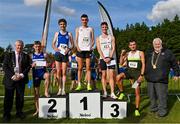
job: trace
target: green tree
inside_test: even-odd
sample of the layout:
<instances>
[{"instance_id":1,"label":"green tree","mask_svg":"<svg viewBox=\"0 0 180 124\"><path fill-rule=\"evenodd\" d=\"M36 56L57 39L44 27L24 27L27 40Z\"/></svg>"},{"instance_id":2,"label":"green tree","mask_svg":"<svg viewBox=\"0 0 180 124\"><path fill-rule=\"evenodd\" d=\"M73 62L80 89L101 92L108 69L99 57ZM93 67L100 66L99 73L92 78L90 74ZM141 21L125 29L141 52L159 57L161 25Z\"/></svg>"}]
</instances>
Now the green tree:
<instances>
[{"instance_id":1,"label":"green tree","mask_svg":"<svg viewBox=\"0 0 180 124\"><path fill-rule=\"evenodd\" d=\"M6 49L6 52L12 52L13 48L11 44L9 44Z\"/></svg>"},{"instance_id":2,"label":"green tree","mask_svg":"<svg viewBox=\"0 0 180 124\"><path fill-rule=\"evenodd\" d=\"M32 54L34 50L33 48L33 44L26 44L23 50L25 52L28 54Z\"/></svg>"},{"instance_id":3,"label":"green tree","mask_svg":"<svg viewBox=\"0 0 180 124\"><path fill-rule=\"evenodd\" d=\"M0 47L0 63L2 63L4 58L4 48Z\"/></svg>"}]
</instances>

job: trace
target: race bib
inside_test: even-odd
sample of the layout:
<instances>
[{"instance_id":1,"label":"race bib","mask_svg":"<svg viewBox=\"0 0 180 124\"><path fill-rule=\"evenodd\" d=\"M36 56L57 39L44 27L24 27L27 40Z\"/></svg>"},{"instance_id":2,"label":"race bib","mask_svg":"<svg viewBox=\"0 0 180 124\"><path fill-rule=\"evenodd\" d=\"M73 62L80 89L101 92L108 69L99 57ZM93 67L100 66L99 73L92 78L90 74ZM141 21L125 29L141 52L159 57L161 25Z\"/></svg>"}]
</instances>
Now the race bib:
<instances>
[{"instance_id":1,"label":"race bib","mask_svg":"<svg viewBox=\"0 0 180 124\"><path fill-rule=\"evenodd\" d=\"M89 43L89 38L87 37L83 37L83 45L86 45L86 47Z\"/></svg>"},{"instance_id":2,"label":"race bib","mask_svg":"<svg viewBox=\"0 0 180 124\"><path fill-rule=\"evenodd\" d=\"M111 60L109 64L107 64L107 66L111 66L116 65L116 61L115 60Z\"/></svg>"},{"instance_id":3,"label":"race bib","mask_svg":"<svg viewBox=\"0 0 180 124\"><path fill-rule=\"evenodd\" d=\"M83 37L83 39L81 40L83 40L80 45L81 47L80 46L81 51L89 51L90 49L90 41L89 37Z\"/></svg>"},{"instance_id":4,"label":"race bib","mask_svg":"<svg viewBox=\"0 0 180 124\"><path fill-rule=\"evenodd\" d=\"M102 50L104 57L109 57L110 55L110 48L111 50L110 45L109 43L106 44L102 44L103 46L102 45Z\"/></svg>"},{"instance_id":5,"label":"race bib","mask_svg":"<svg viewBox=\"0 0 180 124\"><path fill-rule=\"evenodd\" d=\"M46 61L35 61L36 65L37 66L41 67L45 67L46 65Z\"/></svg>"},{"instance_id":6,"label":"race bib","mask_svg":"<svg viewBox=\"0 0 180 124\"><path fill-rule=\"evenodd\" d=\"M138 63L136 62L129 62L128 65L130 68L137 68Z\"/></svg>"},{"instance_id":7,"label":"race bib","mask_svg":"<svg viewBox=\"0 0 180 124\"><path fill-rule=\"evenodd\" d=\"M71 64L71 68L77 68L77 63L73 62Z\"/></svg>"},{"instance_id":8,"label":"race bib","mask_svg":"<svg viewBox=\"0 0 180 124\"><path fill-rule=\"evenodd\" d=\"M65 55L65 51L67 50L67 45L65 44L59 44L61 45L57 48L59 49L61 54Z\"/></svg>"}]
</instances>

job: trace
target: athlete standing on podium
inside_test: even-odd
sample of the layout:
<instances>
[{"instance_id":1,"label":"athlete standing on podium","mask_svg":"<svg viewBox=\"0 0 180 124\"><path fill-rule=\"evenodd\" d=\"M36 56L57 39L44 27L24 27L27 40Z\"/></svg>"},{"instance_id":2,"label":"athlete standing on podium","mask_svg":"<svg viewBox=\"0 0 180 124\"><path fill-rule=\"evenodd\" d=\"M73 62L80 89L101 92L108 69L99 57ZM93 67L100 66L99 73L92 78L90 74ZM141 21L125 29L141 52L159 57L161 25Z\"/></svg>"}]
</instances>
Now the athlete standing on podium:
<instances>
[{"instance_id":1,"label":"athlete standing on podium","mask_svg":"<svg viewBox=\"0 0 180 124\"><path fill-rule=\"evenodd\" d=\"M72 34L66 31L67 21L64 19L59 19L58 23L60 27L60 31L55 33L54 38L52 44L52 46L55 51L55 61L57 73L57 78L59 86L59 90L57 94L58 95L65 95L65 90L66 74L68 58L68 53L74 46L74 44ZM60 67L62 64L62 78L61 75L61 71ZM58 43L56 47L56 42ZM71 49L70 46L70 42L71 44ZM62 83L61 81L62 79Z\"/></svg>"},{"instance_id":2,"label":"athlete standing on podium","mask_svg":"<svg viewBox=\"0 0 180 124\"><path fill-rule=\"evenodd\" d=\"M91 73L90 62L91 52L93 48L94 44L94 32L93 28L88 26L88 16L85 14L84 14L81 16L81 20L82 26L81 26L77 28L76 29L76 37L75 39L77 47L77 54L78 70L78 85L76 89L78 91L82 89L81 82L80 82L82 77L83 61L84 58L86 62L86 72L88 84L87 85L87 89L88 91L92 90L90 83L91 79Z\"/></svg>"},{"instance_id":3,"label":"athlete standing on podium","mask_svg":"<svg viewBox=\"0 0 180 124\"><path fill-rule=\"evenodd\" d=\"M115 79L114 81L115 71L115 61L113 57L115 50L115 40L114 36L108 34L107 29L108 31L108 26L107 22L102 22L101 25L102 35L99 36L96 40L97 49L100 55L100 64L102 72L102 76L101 83L102 81L103 90L104 92L103 97L107 97L107 92L106 88L107 84L107 75L109 75L109 81L111 92L110 98L116 99L117 98L114 93L114 87Z\"/></svg>"}]
</instances>

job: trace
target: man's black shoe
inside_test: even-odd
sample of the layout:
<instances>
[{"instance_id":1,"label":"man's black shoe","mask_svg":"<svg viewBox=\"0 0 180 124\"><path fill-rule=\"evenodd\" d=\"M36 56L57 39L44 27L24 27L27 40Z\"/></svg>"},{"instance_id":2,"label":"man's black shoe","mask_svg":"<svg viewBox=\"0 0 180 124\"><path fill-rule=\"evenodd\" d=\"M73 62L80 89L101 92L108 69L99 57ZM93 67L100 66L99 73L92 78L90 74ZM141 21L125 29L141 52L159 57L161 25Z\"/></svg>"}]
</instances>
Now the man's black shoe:
<instances>
[{"instance_id":1,"label":"man's black shoe","mask_svg":"<svg viewBox=\"0 0 180 124\"><path fill-rule=\"evenodd\" d=\"M24 113L20 114L16 114L17 119L18 118L23 119L26 117Z\"/></svg>"},{"instance_id":2,"label":"man's black shoe","mask_svg":"<svg viewBox=\"0 0 180 124\"><path fill-rule=\"evenodd\" d=\"M4 116L3 119L4 124L5 123L10 122L11 117L9 116Z\"/></svg>"},{"instance_id":3,"label":"man's black shoe","mask_svg":"<svg viewBox=\"0 0 180 124\"><path fill-rule=\"evenodd\" d=\"M155 117L158 119L160 119L167 116L167 114L161 114L157 113Z\"/></svg>"}]
</instances>

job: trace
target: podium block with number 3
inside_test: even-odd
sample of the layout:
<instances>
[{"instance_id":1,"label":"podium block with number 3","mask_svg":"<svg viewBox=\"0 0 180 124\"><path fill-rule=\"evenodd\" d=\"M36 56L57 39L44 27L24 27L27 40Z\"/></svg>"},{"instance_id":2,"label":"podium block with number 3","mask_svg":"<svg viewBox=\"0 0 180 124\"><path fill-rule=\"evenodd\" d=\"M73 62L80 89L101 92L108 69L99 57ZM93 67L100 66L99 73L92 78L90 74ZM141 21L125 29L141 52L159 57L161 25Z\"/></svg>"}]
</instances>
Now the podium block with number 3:
<instances>
[{"instance_id":1,"label":"podium block with number 3","mask_svg":"<svg viewBox=\"0 0 180 124\"><path fill-rule=\"evenodd\" d=\"M101 110L100 106L101 102L100 97L100 92L83 92L79 93L69 93L69 114L70 118L85 118L90 119L95 118L99 118L101 117L101 113L100 109Z\"/></svg>"},{"instance_id":2,"label":"podium block with number 3","mask_svg":"<svg viewBox=\"0 0 180 124\"><path fill-rule=\"evenodd\" d=\"M127 115L127 102L121 101L103 101L103 115L102 113L103 118L109 119L114 118L121 119L126 117Z\"/></svg>"},{"instance_id":3,"label":"podium block with number 3","mask_svg":"<svg viewBox=\"0 0 180 124\"><path fill-rule=\"evenodd\" d=\"M66 98L64 97L62 98L39 98L39 118L47 118L51 119L52 117L52 119L65 118L66 116Z\"/></svg>"}]
</instances>

